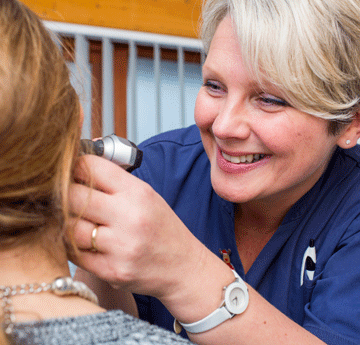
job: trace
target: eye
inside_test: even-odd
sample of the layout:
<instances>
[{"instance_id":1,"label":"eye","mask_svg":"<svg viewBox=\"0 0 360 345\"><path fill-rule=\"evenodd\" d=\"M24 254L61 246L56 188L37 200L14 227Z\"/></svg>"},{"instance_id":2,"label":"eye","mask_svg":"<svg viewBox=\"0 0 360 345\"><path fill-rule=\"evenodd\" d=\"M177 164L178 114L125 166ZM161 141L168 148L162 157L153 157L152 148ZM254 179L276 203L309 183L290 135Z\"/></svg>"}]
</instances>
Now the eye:
<instances>
[{"instance_id":1,"label":"eye","mask_svg":"<svg viewBox=\"0 0 360 345\"><path fill-rule=\"evenodd\" d=\"M285 107L290 107L289 103L282 99L272 95L265 93L261 93L263 94L259 94L256 100L259 106L266 111L278 111Z\"/></svg>"},{"instance_id":2,"label":"eye","mask_svg":"<svg viewBox=\"0 0 360 345\"><path fill-rule=\"evenodd\" d=\"M203 83L203 87L205 87L209 92L214 93L220 93L225 91L225 90L221 83L215 81L209 80L208 80Z\"/></svg>"}]
</instances>

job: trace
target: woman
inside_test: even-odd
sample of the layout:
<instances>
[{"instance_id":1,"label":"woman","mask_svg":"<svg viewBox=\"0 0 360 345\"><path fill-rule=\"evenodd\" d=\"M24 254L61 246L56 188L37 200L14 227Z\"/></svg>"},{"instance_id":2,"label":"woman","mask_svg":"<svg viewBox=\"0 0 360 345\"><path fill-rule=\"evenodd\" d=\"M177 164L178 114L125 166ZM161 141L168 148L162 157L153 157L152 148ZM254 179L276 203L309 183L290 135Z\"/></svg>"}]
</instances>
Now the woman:
<instances>
[{"instance_id":1,"label":"woman","mask_svg":"<svg viewBox=\"0 0 360 345\"><path fill-rule=\"evenodd\" d=\"M135 293L153 296L162 302L163 306L150 297L136 296L140 316L169 329L175 317L186 328L191 341L202 344L358 344L360 339L359 315L360 245L359 149L356 144L360 136L359 98L360 82L360 1L298 0L207 0L203 13L203 36L207 56L203 69L204 83L197 98L195 110L196 126L160 135L143 143L144 163L134 174L154 188L98 158L86 160L94 170L94 178L97 189L76 229L76 238L84 252L78 263L98 278L79 271L78 276L93 285L100 278L116 287L122 286ZM86 187L74 184L71 191L72 205L81 210L88 194ZM94 239L98 252L89 254L91 231L96 225L98 230ZM86 173L80 170L77 176L81 180L87 181ZM240 276L234 283L234 269ZM222 305L224 286L226 309Z\"/></svg>"},{"instance_id":2,"label":"woman","mask_svg":"<svg viewBox=\"0 0 360 345\"><path fill-rule=\"evenodd\" d=\"M5 333L10 344L190 344L185 339L144 322L121 311L109 312L98 306L96 296L85 285L71 280L67 258L68 249L64 240L64 233L72 239L72 229L69 225L68 193L73 177L74 164L79 152L82 117L78 97L70 83L68 70L61 52L38 18L26 7L16 0L0 0L0 110L1 114L0 125L1 137L0 156L0 316L2 327L0 341L3 345ZM72 253L76 256L77 249L72 246Z\"/></svg>"}]
</instances>

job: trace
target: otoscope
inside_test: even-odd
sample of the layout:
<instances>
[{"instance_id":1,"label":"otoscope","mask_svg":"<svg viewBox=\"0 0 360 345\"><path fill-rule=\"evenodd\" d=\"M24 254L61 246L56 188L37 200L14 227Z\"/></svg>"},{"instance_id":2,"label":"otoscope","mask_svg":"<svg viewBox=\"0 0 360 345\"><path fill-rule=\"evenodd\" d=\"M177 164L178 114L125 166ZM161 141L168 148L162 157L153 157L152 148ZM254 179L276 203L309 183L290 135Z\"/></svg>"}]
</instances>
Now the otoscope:
<instances>
[{"instance_id":1,"label":"otoscope","mask_svg":"<svg viewBox=\"0 0 360 345\"><path fill-rule=\"evenodd\" d=\"M80 149L82 154L93 154L98 156L103 157L115 163L123 168L129 172L133 171L141 165L143 153L142 151L138 149L136 145L130 141L124 138L119 137L114 134L110 135L94 141L87 139L80 139L81 147Z\"/></svg>"}]
</instances>

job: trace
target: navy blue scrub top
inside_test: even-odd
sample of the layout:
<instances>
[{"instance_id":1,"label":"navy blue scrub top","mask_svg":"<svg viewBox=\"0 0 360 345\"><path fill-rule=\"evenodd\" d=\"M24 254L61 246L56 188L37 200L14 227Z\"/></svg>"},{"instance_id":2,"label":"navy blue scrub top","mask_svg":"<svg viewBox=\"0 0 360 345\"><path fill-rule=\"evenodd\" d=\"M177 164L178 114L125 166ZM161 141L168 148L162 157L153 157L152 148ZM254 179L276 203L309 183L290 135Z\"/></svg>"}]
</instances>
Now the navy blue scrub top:
<instances>
[{"instance_id":1,"label":"navy blue scrub top","mask_svg":"<svg viewBox=\"0 0 360 345\"><path fill-rule=\"evenodd\" d=\"M324 174L309 192L302 197L289 211L278 229L264 248L245 276L237 249L234 232L234 205L218 196L212 188L210 178L210 164L202 144L198 128L192 125L188 128L168 132L147 140L139 146L144 152L143 162L140 168L134 171L135 175L148 183L163 197L193 234L213 252L220 256L219 249L230 249L232 253L230 259L239 275L276 308L328 344L341 345L360 344L360 166L360 150L358 146L347 150L337 148ZM140 317L172 331L174 319L159 301L151 297L136 295ZM300 279L303 256L312 238L315 244L317 259L313 281L303 274L304 282L300 287ZM187 338L185 331L181 334Z\"/></svg>"}]
</instances>

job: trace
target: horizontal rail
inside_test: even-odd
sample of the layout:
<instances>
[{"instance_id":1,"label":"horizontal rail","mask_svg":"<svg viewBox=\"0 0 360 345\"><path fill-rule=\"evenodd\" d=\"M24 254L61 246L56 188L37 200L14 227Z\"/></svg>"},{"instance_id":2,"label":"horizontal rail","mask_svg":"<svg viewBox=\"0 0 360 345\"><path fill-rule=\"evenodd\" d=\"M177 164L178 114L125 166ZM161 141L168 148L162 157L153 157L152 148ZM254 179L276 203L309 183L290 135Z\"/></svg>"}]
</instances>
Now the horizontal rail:
<instances>
[{"instance_id":1,"label":"horizontal rail","mask_svg":"<svg viewBox=\"0 0 360 345\"><path fill-rule=\"evenodd\" d=\"M64 37L71 37L75 39L75 66L73 79L84 110L84 121L82 133L83 138L91 138L92 132L92 86L89 41L93 40L102 42L102 73L101 77L102 85L102 135L113 133L115 129L114 98L114 43L124 43L129 46L127 84L127 98L121 101L127 105L126 124L127 137L135 143L142 141L149 135L153 135L178 126L184 127L189 124L186 108L189 103L189 95L186 91L189 80L193 84L193 80L198 79L201 83L201 73L196 73L186 80L186 69L189 64L185 60L186 51L200 53L200 61L203 62L205 57L203 50L202 42L198 39L180 37L92 26L59 22L43 21L48 30ZM149 89L145 92L140 83L145 74L138 74L138 69L144 63L138 56L137 50L139 46L149 46L154 49L153 64L149 71L153 76L152 81L147 80ZM167 75L166 66L170 65L161 59L161 48L168 48L177 51L177 59L174 66L170 67L171 72ZM176 69L178 87L173 87L172 75ZM154 108L148 106L144 113L143 106L146 102L146 105L154 103ZM172 96L171 102L168 101L169 92ZM174 107L175 102L179 104Z\"/></svg>"},{"instance_id":2,"label":"horizontal rail","mask_svg":"<svg viewBox=\"0 0 360 345\"><path fill-rule=\"evenodd\" d=\"M154 46L154 44L158 44L163 47L176 48L181 47L186 48L186 50L202 51L203 47L202 41L199 39L189 38L167 35L133 31L93 26L68 23L49 21L44 21L45 26L52 31L65 36L83 35L90 39L99 40L106 38L110 39L115 42L126 42L133 41L141 45L145 45Z\"/></svg>"}]
</instances>

